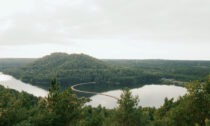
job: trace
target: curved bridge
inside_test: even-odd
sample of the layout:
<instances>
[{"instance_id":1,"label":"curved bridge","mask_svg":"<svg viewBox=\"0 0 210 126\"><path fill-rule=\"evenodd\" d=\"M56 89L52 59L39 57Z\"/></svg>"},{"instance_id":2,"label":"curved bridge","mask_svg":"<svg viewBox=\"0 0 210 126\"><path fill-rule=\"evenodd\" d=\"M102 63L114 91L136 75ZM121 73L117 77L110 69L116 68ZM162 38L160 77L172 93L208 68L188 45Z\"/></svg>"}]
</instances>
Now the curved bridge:
<instances>
[{"instance_id":1,"label":"curved bridge","mask_svg":"<svg viewBox=\"0 0 210 126\"><path fill-rule=\"evenodd\" d=\"M120 99L114 96L101 93L95 92L83 91L75 89L76 86L78 86L90 84L96 84L96 82L89 82L87 83L82 83L71 86L71 89L74 91L81 93L92 94L97 95L101 95L113 98L117 100L118 100Z\"/></svg>"}]
</instances>

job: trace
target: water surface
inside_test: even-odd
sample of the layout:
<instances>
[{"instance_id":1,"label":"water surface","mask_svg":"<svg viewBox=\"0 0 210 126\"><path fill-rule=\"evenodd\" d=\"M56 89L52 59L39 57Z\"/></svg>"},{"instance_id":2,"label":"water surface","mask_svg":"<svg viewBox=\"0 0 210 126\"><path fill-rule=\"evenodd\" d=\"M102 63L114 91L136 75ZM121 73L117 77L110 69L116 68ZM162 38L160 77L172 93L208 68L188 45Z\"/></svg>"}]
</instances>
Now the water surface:
<instances>
[{"instance_id":1,"label":"water surface","mask_svg":"<svg viewBox=\"0 0 210 126\"><path fill-rule=\"evenodd\" d=\"M157 108L163 105L164 99L165 97L170 98L174 98L175 100L180 96L182 96L187 93L187 90L185 88L177 86L169 85L145 85L145 86L138 88L133 89L131 90L133 95L138 95L140 99L139 105L145 107L155 107ZM48 95L48 91L45 90L41 88L28 84L16 79L13 77L9 75L6 75L0 72L0 85L2 85L9 88L14 89L18 91L24 91L28 93L32 94L35 96L39 96L44 97ZM117 107L117 100L114 99L106 96L98 95L96 95L91 97L91 100L93 100L85 105L90 105L94 107L96 107L100 104L105 107L108 108L112 108ZM106 94L118 97L119 98L120 98L121 90L115 90L111 91L105 92L103 93Z\"/></svg>"},{"instance_id":2,"label":"water surface","mask_svg":"<svg viewBox=\"0 0 210 126\"><path fill-rule=\"evenodd\" d=\"M177 86L171 85L146 85L140 88L136 88L131 90L133 96L138 95L140 100L139 105L139 106L146 107L155 107L157 108L163 105L165 97L169 98L174 98L174 100L178 100L176 99L180 96L186 95L187 91L185 88ZM87 105L92 105L90 106L96 107L100 104L105 107L110 109L113 108L117 107L117 100L114 99L109 97L98 95L96 95L91 97L92 102L87 103ZM122 92L121 90L114 90L112 91L104 92L104 94L106 94L118 97L119 99Z\"/></svg>"},{"instance_id":3,"label":"water surface","mask_svg":"<svg viewBox=\"0 0 210 126\"><path fill-rule=\"evenodd\" d=\"M30 84L28 84L16 79L13 77L9 75L4 74L0 72L0 85L1 85L8 88L13 89L14 89L21 92L22 91L24 91L35 96L42 97L44 97L48 95L48 91L45 90L41 88L34 86Z\"/></svg>"}]
</instances>

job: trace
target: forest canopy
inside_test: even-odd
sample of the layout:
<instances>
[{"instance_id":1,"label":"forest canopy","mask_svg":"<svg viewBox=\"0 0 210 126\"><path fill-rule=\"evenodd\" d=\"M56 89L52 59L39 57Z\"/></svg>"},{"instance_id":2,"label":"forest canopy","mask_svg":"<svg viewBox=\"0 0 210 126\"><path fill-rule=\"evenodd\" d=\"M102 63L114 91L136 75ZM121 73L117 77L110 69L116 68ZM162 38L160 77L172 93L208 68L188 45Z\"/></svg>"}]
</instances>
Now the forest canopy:
<instances>
[{"instance_id":1,"label":"forest canopy","mask_svg":"<svg viewBox=\"0 0 210 126\"><path fill-rule=\"evenodd\" d=\"M71 54L71 55L64 53L54 53L38 59L17 59L12 63L7 63L4 59L4 62L0 62L0 70L5 73L13 76L16 78L28 83L47 89L50 87L49 81L53 78L57 78L57 80L60 84L62 89L64 89L71 85L83 82L90 82L94 81L97 82L98 86L103 89L110 89L110 87L116 88L129 87L139 87L145 84L162 83L166 83L166 81L161 81L165 78L173 81L188 82L196 80L204 81L209 73L210 75L210 61L187 61L165 60L100 60L90 56L83 54Z\"/></svg>"},{"instance_id":2,"label":"forest canopy","mask_svg":"<svg viewBox=\"0 0 210 126\"><path fill-rule=\"evenodd\" d=\"M24 92L19 93L19 92L9 89L0 86L0 126L60 126L209 126L210 122L210 76L209 79L204 82L196 81L189 83L187 87L189 93L182 97L181 97L176 101L166 98L164 104L159 109L149 107L143 108L140 106L138 106L138 97L133 96L128 88L123 89L123 93L118 101L118 107L111 109L107 109L100 106L96 108L89 106L83 106L88 101L88 98L79 98L74 94L70 88L61 91L59 85L55 79L51 81L51 86L49 89L49 95L44 98L38 98L28 94Z\"/></svg>"}]
</instances>

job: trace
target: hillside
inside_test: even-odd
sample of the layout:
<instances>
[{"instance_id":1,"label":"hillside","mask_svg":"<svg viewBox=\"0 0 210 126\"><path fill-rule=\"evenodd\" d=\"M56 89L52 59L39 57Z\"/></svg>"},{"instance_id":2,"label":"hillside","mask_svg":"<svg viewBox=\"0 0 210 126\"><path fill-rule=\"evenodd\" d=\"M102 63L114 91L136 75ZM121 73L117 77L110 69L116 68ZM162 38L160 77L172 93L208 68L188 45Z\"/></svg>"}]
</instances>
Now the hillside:
<instances>
[{"instance_id":1,"label":"hillside","mask_svg":"<svg viewBox=\"0 0 210 126\"><path fill-rule=\"evenodd\" d=\"M31 83L38 86L45 88L49 88L49 83L51 79L56 77L61 84L61 88L65 88L73 84L84 82L96 81L96 82L100 83L100 87L104 89L105 88L113 87L113 85L122 87L124 86L139 85L145 83L151 83L159 81L160 77L156 75L145 73L143 71L122 67L118 67L84 54L71 54L71 55L64 53L53 53L53 54L46 56L42 58L38 59L32 63L27 64L20 67L16 67L15 69L10 69L3 72L12 75L17 78L25 82Z\"/></svg>"},{"instance_id":2,"label":"hillside","mask_svg":"<svg viewBox=\"0 0 210 126\"><path fill-rule=\"evenodd\" d=\"M138 87L145 84L156 83L174 83L172 82L162 82L160 78L165 78L188 82L192 80L205 80L206 76L210 73L210 61L187 61L165 60L100 60L84 54L71 54L71 55L64 53L54 53L38 59L14 59L0 60L5 62L0 62L0 70L7 74L9 74L25 82L33 84L46 89L49 87L49 83L53 78L57 78L61 85L62 90L63 89L77 83L95 81L100 85L92 86L84 86L78 88L83 88L94 91L105 91L111 89L126 87Z\"/></svg>"},{"instance_id":3,"label":"hillside","mask_svg":"<svg viewBox=\"0 0 210 126\"><path fill-rule=\"evenodd\" d=\"M202 61L196 60L198 61L188 60L115 60L109 59L111 60L106 59L108 60L102 60L107 63L121 67L127 67L135 69L140 69L144 71L158 73L162 75L162 77L167 78L171 78L182 81L186 81L188 82L192 80L205 80L206 76L208 76L210 73L210 61Z\"/></svg>"},{"instance_id":4,"label":"hillside","mask_svg":"<svg viewBox=\"0 0 210 126\"><path fill-rule=\"evenodd\" d=\"M71 55L64 53L54 53L50 55L49 55L37 60L28 66L28 67L32 67L32 69L42 70L49 69L53 71L54 70L58 68L61 69L90 69L95 68L102 69L107 68L109 67L107 63L104 62L89 56L84 54L71 54Z\"/></svg>"}]
</instances>

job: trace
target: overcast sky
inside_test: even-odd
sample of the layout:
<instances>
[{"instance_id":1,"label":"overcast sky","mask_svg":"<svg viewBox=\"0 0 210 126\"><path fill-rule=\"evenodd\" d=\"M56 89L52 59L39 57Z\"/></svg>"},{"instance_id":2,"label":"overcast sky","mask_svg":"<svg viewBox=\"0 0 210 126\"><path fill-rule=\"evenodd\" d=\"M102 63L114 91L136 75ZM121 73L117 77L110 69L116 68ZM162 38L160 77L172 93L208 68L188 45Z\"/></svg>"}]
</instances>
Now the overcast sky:
<instances>
[{"instance_id":1,"label":"overcast sky","mask_svg":"<svg viewBox=\"0 0 210 126\"><path fill-rule=\"evenodd\" d=\"M210 60L210 0L0 0L0 58L11 57L40 57L55 52L80 53L84 53L99 58L136 59L176 59L199 60Z\"/></svg>"}]
</instances>

